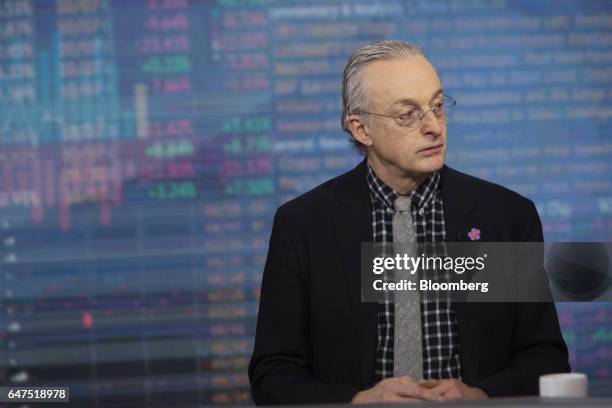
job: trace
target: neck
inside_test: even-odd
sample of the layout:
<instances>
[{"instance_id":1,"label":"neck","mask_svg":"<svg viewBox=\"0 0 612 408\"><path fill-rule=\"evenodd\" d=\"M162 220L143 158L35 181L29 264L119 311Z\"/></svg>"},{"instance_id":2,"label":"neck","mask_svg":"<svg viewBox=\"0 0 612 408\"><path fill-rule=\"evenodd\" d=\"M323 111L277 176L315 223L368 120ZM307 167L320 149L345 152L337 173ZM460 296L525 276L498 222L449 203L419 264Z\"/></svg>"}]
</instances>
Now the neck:
<instances>
[{"instance_id":1,"label":"neck","mask_svg":"<svg viewBox=\"0 0 612 408\"><path fill-rule=\"evenodd\" d=\"M431 173L406 173L393 164L387 163L383 163L375 158L368 156L368 162L374 171L377 177L396 192L402 194L408 194L414 191Z\"/></svg>"}]
</instances>

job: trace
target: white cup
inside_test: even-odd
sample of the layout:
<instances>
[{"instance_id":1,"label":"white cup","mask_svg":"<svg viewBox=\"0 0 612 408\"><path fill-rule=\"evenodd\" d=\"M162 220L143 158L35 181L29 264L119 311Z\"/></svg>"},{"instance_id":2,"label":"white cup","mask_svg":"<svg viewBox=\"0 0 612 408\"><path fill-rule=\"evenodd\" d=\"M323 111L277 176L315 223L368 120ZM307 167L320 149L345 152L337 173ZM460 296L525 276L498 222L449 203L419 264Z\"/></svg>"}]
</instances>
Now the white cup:
<instances>
[{"instance_id":1,"label":"white cup","mask_svg":"<svg viewBox=\"0 0 612 408\"><path fill-rule=\"evenodd\" d=\"M541 397L586 397L587 395L588 382L586 374L576 373L561 373L557 374L550 374L539 376L539 388Z\"/></svg>"}]
</instances>

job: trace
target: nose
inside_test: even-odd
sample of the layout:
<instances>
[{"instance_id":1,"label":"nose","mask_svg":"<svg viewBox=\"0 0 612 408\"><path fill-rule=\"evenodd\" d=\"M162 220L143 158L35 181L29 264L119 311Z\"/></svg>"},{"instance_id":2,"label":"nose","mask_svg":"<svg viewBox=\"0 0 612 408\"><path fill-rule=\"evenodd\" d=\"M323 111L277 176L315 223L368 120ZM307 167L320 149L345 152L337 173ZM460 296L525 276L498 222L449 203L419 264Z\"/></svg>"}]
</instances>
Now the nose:
<instances>
[{"instance_id":1,"label":"nose","mask_svg":"<svg viewBox=\"0 0 612 408\"><path fill-rule=\"evenodd\" d=\"M425 113L423 117L421 126L421 130L424 135L429 135L435 138L439 137L442 133L443 129L443 125L434 114L432 110L430 110Z\"/></svg>"}]
</instances>

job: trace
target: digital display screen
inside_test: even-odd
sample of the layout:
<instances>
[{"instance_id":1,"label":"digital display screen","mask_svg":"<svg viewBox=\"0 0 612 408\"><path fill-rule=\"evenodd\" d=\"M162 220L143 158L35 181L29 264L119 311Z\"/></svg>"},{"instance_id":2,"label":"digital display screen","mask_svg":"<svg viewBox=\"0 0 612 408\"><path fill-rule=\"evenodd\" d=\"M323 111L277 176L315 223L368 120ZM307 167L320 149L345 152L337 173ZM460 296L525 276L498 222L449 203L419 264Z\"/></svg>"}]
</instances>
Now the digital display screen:
<instances>
[{"instance_id":1,"label":"digital display screen","mask_svg":"<svg viewBox=\"0 0 612 408\"><path fill-rule=\"evenodd\" d=\"M0 10L0 384L70 385L72 402L86 406L188 406L200 404L249 404L251 400L246 371L253 345L260 284L274 212L280 204L353 167L362 159L340 128L340 95L342 72L349 55L366 42L398 38L422 46L440 74L446 93L458 101L449 117L447 163L458 170L498 183L531 198L538 208L547 241L612 241L612 5L609 1L401 0L384 1L160 0L2 0ZM592 395L608 395L612 386L612 306L608 303L564 303L556 306L574 370L588 374Z\"/></svg>"}]
</instances>

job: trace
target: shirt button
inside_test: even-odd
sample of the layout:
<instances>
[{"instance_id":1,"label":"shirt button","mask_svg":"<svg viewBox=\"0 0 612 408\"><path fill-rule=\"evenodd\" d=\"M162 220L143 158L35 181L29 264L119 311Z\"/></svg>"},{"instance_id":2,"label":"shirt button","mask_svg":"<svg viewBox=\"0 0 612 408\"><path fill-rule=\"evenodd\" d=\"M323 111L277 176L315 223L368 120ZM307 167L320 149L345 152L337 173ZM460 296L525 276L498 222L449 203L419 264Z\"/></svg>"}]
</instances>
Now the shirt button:
<instances>
[{"instance_id":1,"label":"shirt button","mask_svg":"<svg viewBox=\"0 0 612 408\"><path fill-rule=\"evenodd\" d=\"M424 214L424 208L420 208L422 209L419 209L419 214L422 215Z\"/></svg>"},{"instance_id":2,"label":"shirt button","mask_svg":"<svg viewBox=\"0 0 612 408\"><path fill-rule=\"evenodd\" d=\"M389 214L393 213L392 212L392 210L391 209L387 208L386 212Z\"/></svg>"}]
</instances>

